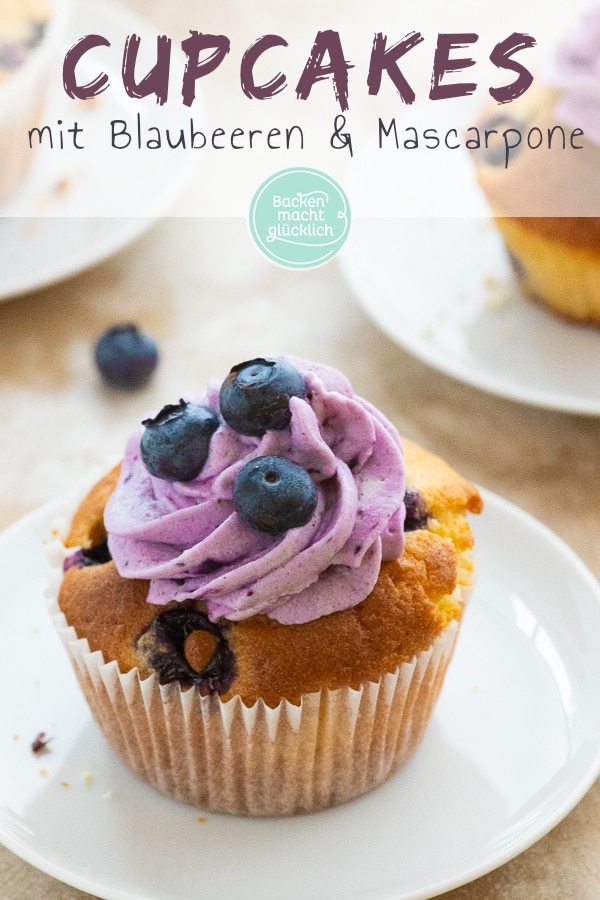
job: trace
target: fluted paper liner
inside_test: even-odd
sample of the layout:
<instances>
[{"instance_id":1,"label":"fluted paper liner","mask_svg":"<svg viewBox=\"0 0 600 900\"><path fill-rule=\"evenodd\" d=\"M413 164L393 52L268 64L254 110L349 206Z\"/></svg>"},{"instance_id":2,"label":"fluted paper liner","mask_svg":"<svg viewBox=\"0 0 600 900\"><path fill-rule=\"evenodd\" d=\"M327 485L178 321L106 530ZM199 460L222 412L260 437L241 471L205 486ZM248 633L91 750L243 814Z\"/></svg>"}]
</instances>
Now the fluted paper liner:
<instances>
[{"instance_id":1,"label":"fluted paper liner","mask_svg":"<svg viewBox=\"0 0 600 900\"><path fill-rule=\"evenodd\" d=\"M248 708L238 696L224 702L216 695L202 696L197 688L181 688L180 684L160 685L155 674L142 680L137 669L122 674L116 662L105 663L101 651L91 652L87 639L80 639L59 609L56 599L62 573L63 546L57 540L50 551L56 566L49 595L50 612L69 655L85 697L108 742L130 769L163 793L215 812L255 816L279 816L327 808L361 795L381 783L410 757L422 738L441 687L460 626L453 621L426 650L373 683L305 694L298 705L283 700L273 709L260 700Z\"/></svg>"}]
</instances>

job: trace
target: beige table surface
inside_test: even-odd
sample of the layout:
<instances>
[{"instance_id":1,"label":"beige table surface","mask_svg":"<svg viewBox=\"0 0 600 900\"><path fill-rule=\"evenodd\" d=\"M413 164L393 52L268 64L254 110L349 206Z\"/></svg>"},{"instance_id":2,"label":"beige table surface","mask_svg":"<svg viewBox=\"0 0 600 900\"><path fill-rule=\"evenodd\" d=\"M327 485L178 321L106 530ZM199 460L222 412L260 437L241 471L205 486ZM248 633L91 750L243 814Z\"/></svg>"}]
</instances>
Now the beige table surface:
<instances>
[{"instance_id":1,"label":"beige table surface","mask_svg":"<svg viewBox=\"0 0 600 900\"><path fill-rule=\"evenodd\" d=\"M181 388L203 386L208 375L223 373L234 362L273 349L325 360L347 372L358 391L381 407L403 433L442 455L472 479L526 508L567 540L595 572L600 574L600 483L600 421L541 411L493 398L432 371L396 347L370 323L343 282L336 264L301 274L278 269L262 259L249 242L244 221L171 219L162 220L135 244L93 270L66 283L0 305L0 419L4 436L0 442L0 525L7 525L21 514L65 490L110 455L119 453L132 422L146 409L176 395ZM600 888L600 792L597 785L562 824L530 850L498 871L451 894L458 900L470 898L598 898ZM153 385L134 395L118 395L99 386L91 359L91 343L104 327L126 315L158 335L163 357ZM84 895L40 873L0 848L0 898L71 900Z\"/></svg>"},{"instance_id":2,"label":"beige table surface","mask_svg":"<svg viewBox=\"0 0 600 900\"><path fill-rule=\"evenodd\" d=\"M140 240L90 271L65 282L0 305L0 528L70 487L94 467L117 454L139 413L170 400L181 390L202 388L208 376L224 374L232 363L264 353L289 352L327 362L347 372L357 391L381 408L404 434L440 454L471 479L522 506L566 540L596 574L600 573L600 420L523 407L457 383L416 361L380 333L364 313L344 283L336 261L321 269L299 273L278 269L263 259L249 242L244 221L179 218L175 214L155 224ZM534 846L498 870L447 895L454 900L568 900L595 900L600 894L600 790L597 784L562 823ZM92 343L107 325L124 320L135 320L157 336L163 356L153 384L139 393L121 395L100 387L91 358ZM74 900L88 896L46 876L0 847L0 897L9 900ZM161 21L167 14L163 5L131 3Z\"/></svg>"}]
</instances>

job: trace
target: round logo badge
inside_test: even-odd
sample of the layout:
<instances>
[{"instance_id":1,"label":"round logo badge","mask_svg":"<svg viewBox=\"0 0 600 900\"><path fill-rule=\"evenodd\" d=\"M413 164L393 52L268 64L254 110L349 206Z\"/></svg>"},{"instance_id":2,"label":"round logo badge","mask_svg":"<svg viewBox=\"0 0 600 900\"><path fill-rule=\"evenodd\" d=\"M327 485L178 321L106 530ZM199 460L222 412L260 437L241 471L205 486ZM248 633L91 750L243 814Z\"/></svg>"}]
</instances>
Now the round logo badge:
<instances>
[{"instance_id":1,"label":"round logo badge","mask_svg":"<svg viewBox=\"0 0 600 900\"><path fill-rule=\"evenodd\" d=\"M253 238L262 252L275 263L289 268L309 268L319 266L330 260L340 249L348 236L351 218L348 200L340 186L329 176L319 170L307 168L289 168L276 173L264 182L255 193L250 207L249 224Z\"/></svg>"}]
</instances>

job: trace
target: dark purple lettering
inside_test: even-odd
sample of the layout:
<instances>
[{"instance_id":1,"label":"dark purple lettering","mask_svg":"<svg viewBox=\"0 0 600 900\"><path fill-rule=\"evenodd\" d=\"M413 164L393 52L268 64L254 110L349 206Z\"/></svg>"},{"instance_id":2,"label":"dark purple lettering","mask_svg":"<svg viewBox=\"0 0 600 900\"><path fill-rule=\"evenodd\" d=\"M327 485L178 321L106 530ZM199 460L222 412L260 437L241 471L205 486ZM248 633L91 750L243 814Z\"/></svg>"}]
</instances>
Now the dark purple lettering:
<instances>
[{"instance_id":1,"label":"dark purple lettering","mask_svg":"<svg viewBox=\"0 0 600 900\"><path fill-rule=\"evenodd\" d=\"M230 39L224 35L216 35L200 33L192 30L189 37L183 41L181 45L188 58L186 62L182 83L182 95L184 105L191 106L195 99L196 81L200 78L213 72L221 63L230 50ZM212 50L204 59L200 60L202 52Z\"/></svg>"},{"instance_id":2,"label":"dark purple lettering","mask_svg":"<svg viewBox=\"0 0 600 900\"><path fill-rule=\"evenodd\" d=\"M297 98L306 101L315 82L322 80L331 75L336 99L343 111L348 111L348 69L355 67L349 61L345 60L341 43L338 32L332 30L318 31L311 53L296 87ZM328 54L330 60L328 64L323 64L324 54Z\"/></svg>"},{"instance_id":3,"label":"dark purple lettering","mask_svg":"<svg viewBox=\"0 0 600 900\"><path fill-rule=\"evenodd\" d=\"M495 66L516 72L519 76L512 84L499 88L490 88L489 93L499 104L508 103L522 95L531 85L533 81L533 76L525 67L511 59L512 55L520 50L530 48L536 45L536 39L529 35L515 32L497 45L490 55L490 60Z\"/></svg>"},{"instance_id":4,"label":"dark purple lettering","mask_svg":"<svg viewBox=\"0 0 600 900\"><path fill-rule=\"evenodd\" d=\"M160 106L168 100L169 75L171 51L171 40L166 36L157 36L157 62L141 81L136 81L135 70L140 43L139 35L133 34L126 39L123 58L122 74L124 87L129 97L140 99L154 93Z\"/></svg>"},{"instance_id":5,"label":"dark purple lettering","mask_svg":"<svg viewBox=\"0 0 600 900\"><path fill-rule=\"evenodd\" d=\"M288 46L287 41L278 35L269 34L259 38L247 49L243 56L240 69L241 85L243 91L249 98L262 100L270 98L284 89L286 85L286 78L282 73L278 73L269 81L261 85L256 85L253 72L254 66L260 56L269 49L275 46Z\"/></svg>"},{"instance_id":6,"label":"dark purple lettering","mask_svg":"<svg viewBox=\"0 0 600 900\"><path fill-rule=\"evenodd\" d=\"M92 81L84 85L78 85L75 69L78 63L87 51L99 46L111 46L110 41L101 35L91 34L85 36L76 42L69 50L65 56L63 67L63 85L68 96L74 99L86 100L98 95L109 87L109 79L107 74L103 72Z\"/></svg>"},{"instance_id":7,"label":"dark purple lettering","mask_svg":"<svg viewBox=\"0 0 600 900\"><path fill-rule=\"evenodd\" d=\"M369 95L377 95L380 89L383 71L386 70L396 89L400 95L403 102L409 105L415 101L415 94L397 64L398 60L415 46L424 40L423 36L416 32L411 32L398 42L386 49L387 36L380 33L375 34L371 55L367 81Z\"/></svg>"},{"instance_id":8,"label":"dark purple lettering","mask_svg":"<svg viewBox=\"0 0 600 900\"><path fill-rule=\"evenodd\" d=\"M441 81L446 73L461 71L475 64L475 60L471 58L450 58L451 50L462 49L478 41L478 35L473 33L459 33L457 34L439 34L434 59L431 89L429 96L431 100L438 100L463 96L467 96L473 93L477 87L476 83L459 83L442 85Z\"/></svg>"}]
</instances>

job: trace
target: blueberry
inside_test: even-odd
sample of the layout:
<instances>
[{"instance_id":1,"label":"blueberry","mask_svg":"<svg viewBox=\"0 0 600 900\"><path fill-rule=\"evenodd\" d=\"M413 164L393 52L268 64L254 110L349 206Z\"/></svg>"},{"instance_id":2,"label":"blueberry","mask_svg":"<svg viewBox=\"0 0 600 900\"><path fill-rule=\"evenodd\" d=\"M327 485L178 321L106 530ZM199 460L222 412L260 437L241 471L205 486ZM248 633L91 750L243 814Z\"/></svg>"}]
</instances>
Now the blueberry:
<instances>
[{"instance_id":1,"label":"blueberry","mask_svg":"<svg viewBox=\"0 0 600 900\"><path fill-rule=\"evenodd\" d=\"M108 329L98 340L95 347L95 360L100 372L106 383L113 387L128 389L140 388L148 382L156 366L158 359L158 351L155 341L133 324L119 324Z\"/></svg>"},{"instance_id":2,"label":"blueberry","mask_svg":"<svg viewBox=\"0 0 600 900\"><path fill-rule=\"evenodd\" d=\"M271 535L279 535L290 529L304 525L309 521L317 505L317 493L315 484L306 470L284 458L272 456L264 456L251 460L239 472L234 486L233 497L234 506L240 518L253 528Z\"/></svg>"},{"instance_id":3,"label":"blueberry","mask_svg":"<svg viewBox=\"0 0 600 900\"><path fill-rule=\"evenodd\" d=\"M220 393L220 407L223 418L230 427L244 435L261 436L269 429L281 430L287 427L291 418L289 400L291 396L304 397L306 393L306 387L304 379L300 372L284 360L259 358L234 366L222 385Z\"/></svg>"},{"instance_id":4,"label":"blueberry","mask_svg":"<svg viewBox=\"0 0 600 900\"><path fill-rule=\"evenodd\" d=\"M492 167L507 167L507 151L504 139L502 138L503 132L510 129L522 132L524 125L507 115L499 114L487 119L483 124L481 130L483 137L483 144L476 150L476 154L480 157L483 163ZM520 143L514 146L510 152L513 158L521 147Z\"/></svg>"},{"instance_id":5,"label":"blueberry","mask_svg":"<svg viewBox=\"0 0 600 900\"><path fill-rule=\"evenodd\" d=\"M526 268L520 259L514 254L511 251L509 254L510 262L515 273L518 277L524 280L527 280L528 274Z\"/></svg>"},{"instance_id":6,"label":"blueberry","mask_svg":"<svg viewBox=\"0 0 600 900\"><path fill-rule=\"evenodd\" d=\"M108 543L106 539L104 542L96 546L89 548L80 548L65 558L63 567L65 572L70 568L82 568L90 566L101 565L111 561L112 557L108 548Z\"/></svg>"},{"instance_id":7,"label":"blueberry","mask_svg":"<svg viewBox=\"0 0 600 900\"><path fill-rule=\"evenodd\" d=\"M413 490L407 489L405 494L404 501L406 510L406 514L404 526L404 531L409 532L427 527L428 514L425 502L419 492Z\"/></svg>"},{"instance_id":8,"label":"blueberry","mask_svg":"<svg viewBox=\"0 0 600 900\"><path fill-rule=\"evenodd\" d=\"M179 404L165 406L155 418L142 420L145 428L141 441L141 453L143 462L150 473L159 478L169 481L190 481L197 477L208 458L211 437L219 425L219 420L215 412L209 408L180 400Z\"/></svg>"},{"instance_id":9,"label":"blueberry","mask_svg":"<svg viewBox=\"0 0 600 900\"><path fill-rule=\"evenodd\" d=\"M209 620L205 613L187 606L167 610L158 614L147 629L136 639L135 646L137 651L157 673L160 684L166 684L177 681L185 685L195 684L202 694L211 693L226 693L236 676L235 656L220 627ZM201 671L197 671L190 665L185 652L186 639L195 631L203 631L215 637L215 648L210 660Z\"/></svg>"}]
</instances>

